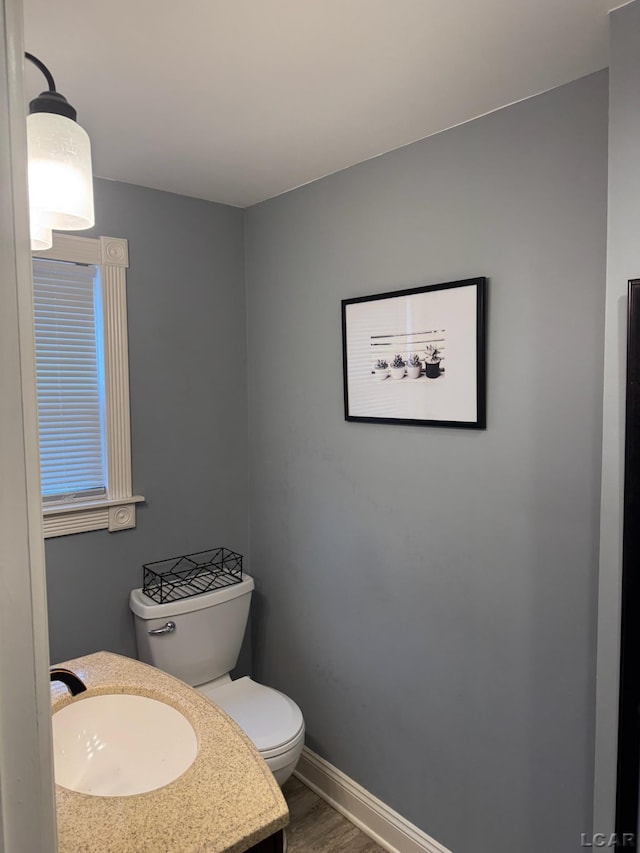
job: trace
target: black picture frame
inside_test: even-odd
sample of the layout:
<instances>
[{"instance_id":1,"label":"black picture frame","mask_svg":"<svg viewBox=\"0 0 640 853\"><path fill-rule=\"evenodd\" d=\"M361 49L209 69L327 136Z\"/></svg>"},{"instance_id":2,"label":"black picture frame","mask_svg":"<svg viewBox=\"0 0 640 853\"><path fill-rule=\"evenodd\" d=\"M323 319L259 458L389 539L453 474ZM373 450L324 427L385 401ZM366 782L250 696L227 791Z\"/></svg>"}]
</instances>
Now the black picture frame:
<instances>
[{"instance_id":1,"label":"black picture frame","mask_svg":"<svg viewBox=\"0 0 640 853\"><path fill-rule=\"evenodd\" d=\"M481 430L486 428L486 329L487 277L477 277L452 282L429 285L342 300L343 379L345 420L363 423L382 423ZM403 373L399 362L404 362Z\"/></svg>"}]
</instances>

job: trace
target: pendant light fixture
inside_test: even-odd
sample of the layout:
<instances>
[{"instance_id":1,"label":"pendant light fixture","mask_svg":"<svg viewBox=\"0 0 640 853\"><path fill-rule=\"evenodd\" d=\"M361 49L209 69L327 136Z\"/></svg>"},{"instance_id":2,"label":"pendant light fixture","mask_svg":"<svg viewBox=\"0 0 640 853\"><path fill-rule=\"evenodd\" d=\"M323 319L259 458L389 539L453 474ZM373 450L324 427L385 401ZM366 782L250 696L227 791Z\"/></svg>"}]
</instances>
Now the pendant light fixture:
<instances>
[{"instance_id":1,"label":"pendant light fixture","mask_svg":"<svg viewBox=\"0 0 640 853\"><path fill-rule=\"evenodd\" d=\"M49 89L30 102L27 121L28 172L31 244L32 251L50 248L52 244L52 230L80 230L91 228L95 223L90 141L86 132L76 121L77 112L56 89L54 79L44 63L28 52L24 56L39 68L46 78Z\"/></svg>"}]
</instances>

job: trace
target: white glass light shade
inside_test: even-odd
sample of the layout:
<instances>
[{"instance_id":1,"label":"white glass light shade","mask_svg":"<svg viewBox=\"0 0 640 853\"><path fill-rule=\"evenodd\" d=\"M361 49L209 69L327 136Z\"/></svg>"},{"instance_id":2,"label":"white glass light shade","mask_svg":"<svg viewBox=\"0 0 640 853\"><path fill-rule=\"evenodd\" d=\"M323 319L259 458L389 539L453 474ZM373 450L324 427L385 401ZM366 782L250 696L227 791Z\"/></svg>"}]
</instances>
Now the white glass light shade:
<instances>
[{"instance_id":1,"label":"white glass light shade","mask_svg":"<svg viewBox=\"0 0 640 853\"><path fill-rule=\"evenodd\" d=\"M42 251L51 248L52 244L52 233L51 229L46 227L38 220L37 215L30 215L30 229L31 251Z\"/></svg>"},{"instance_id":2,"label":"white glass light shade","mask_svg":"<svg viewBox=\"0 0 640 853\"><path fill-rule=\"evenodd\" d=\"M94 226L93 183L91 161L90 141L87 132L74 121L64 116L46 112L37 112L27 116L28 174L30 214L32 222L46 229L67 230L82 230Z\"/></svg>"}]
</instances>

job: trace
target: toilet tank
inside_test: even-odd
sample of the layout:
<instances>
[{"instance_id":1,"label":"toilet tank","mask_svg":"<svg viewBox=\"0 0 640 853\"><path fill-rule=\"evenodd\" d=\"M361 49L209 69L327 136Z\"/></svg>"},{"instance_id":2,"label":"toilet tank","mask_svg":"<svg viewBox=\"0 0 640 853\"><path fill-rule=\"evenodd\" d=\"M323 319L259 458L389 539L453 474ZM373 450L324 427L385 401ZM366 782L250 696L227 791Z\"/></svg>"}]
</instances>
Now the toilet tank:
<instances>
[{"instance_id":1,"label":"toilet tank","mask_svg":"<svg viewBox=\"0 0 640 853\"><path fill-rule=\"evenodd\" d=\"M130 593L130 608L134 615L136 636L139 659L175 676L195 687L228 674L236 665L245 631L254 581L249 575L243 575L242 581L226 587L173 602L157 604L137 588ZM170 632L154 635L149 634L150 630L164 627L167 622L173 622L176 628Z\"/></svg>"}]
</instances>

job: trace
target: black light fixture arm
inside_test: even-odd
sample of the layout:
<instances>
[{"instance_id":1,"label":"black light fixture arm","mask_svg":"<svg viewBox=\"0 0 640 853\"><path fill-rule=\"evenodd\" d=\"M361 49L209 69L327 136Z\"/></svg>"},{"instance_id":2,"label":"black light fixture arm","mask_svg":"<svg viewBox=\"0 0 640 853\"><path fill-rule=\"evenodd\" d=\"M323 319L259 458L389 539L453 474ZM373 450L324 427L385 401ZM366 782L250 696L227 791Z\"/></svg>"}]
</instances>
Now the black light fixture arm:
<instances>
[{"instance_id":1,"label":"black light fixture arm","mask_svg":"<svg viewBox=\"0 0 640 853\"><path fill-rule=\"evenodd\" d=\"M36 98L31 101L29 105L29 110L30 114L39 113L52 113L61 115L76 122L77 112L61 93L57 92L53 76L43 62L32 54L25 52L25 58L33 63L42 72L46 79L49 87L48 91L43 92Z\"/></svg>"},{"instance_id":2,"label":"black light fixture arm","mask_svg":"<svg viewBox=\"0 0 640 853\"><path fill-rule=\"evenodd\" d=\"M42 72L46 79L50 91L56 92L55 82L51 73L44 63L32 54L28 52L25 52L25 58L31 62Z\"/></svg>"}]
</instances>

